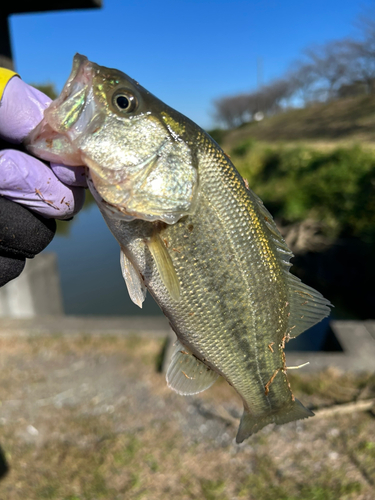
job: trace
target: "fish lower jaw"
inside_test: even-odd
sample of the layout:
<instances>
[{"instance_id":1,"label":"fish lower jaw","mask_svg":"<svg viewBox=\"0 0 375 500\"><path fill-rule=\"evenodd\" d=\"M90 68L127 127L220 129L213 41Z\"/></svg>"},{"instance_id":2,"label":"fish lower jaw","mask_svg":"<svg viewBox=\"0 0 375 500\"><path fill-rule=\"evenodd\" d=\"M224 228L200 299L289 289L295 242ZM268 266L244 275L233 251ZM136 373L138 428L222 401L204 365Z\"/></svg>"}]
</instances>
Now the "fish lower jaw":
<instances>
[{"instance_id":1,"label":"fish lower jaw","mask_svg":"<svg viewBox=\"0 0 375 500\"><path fill-rule=\"evenodd\" d=\"M102 199L102 203L106 210L112 214L117 216L122 219L128 221L137 220L143 220L149 222L155 222L159 221L164 222L168 224L175 224L185 214L163 214L159 215L149 214L133 211L129 211L126 207L120 205L112 204Z\"/></svg>"}]
</instances>

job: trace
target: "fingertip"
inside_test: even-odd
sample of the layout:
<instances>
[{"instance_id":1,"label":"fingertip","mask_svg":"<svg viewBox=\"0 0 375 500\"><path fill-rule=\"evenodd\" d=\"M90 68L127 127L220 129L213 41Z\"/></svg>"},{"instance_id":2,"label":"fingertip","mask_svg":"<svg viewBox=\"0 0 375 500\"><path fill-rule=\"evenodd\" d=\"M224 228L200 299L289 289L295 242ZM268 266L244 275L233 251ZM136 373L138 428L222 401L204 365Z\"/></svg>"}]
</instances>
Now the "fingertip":
<instances>
[{"instance_id":1,"label":"fingertip","mask_svg":"<svg viewBox=\"0 0 375 500\"><path fill-rule=\"evenodd\" d=\"M51 99L41 92L28 84L18 77L14 76L7 84L1 101L0 114L0 135L9 142L16 143L22 142L32 129L40 122L43 117L44 110L49 106Z\"/></svg>"},{"instance_id":2,"label":"fingertip","mask_svg":"<svg viewBox=\"0 0 375 500\"><path fill-rule=\"evenodd\" d=\"M71 218L79 212L83 207L85 199L85 189L80 187L73 187L68 188L67 196L60 205L61 211L62 212L55 216L56 219L66 220Z\"/></svg>"},{"instance_id":3,"label":"fingertip","mask_svg":"<svg viewBox=\"0 0 375 500\"><path fill-rule=\"evenodd\" d=\"M57 178L59 178L61 182L70 186L73 186L87 188L86 171L84 166L73 167L51 162L51 168Z\"/></svg>"},{"instance_id":4,"label":"fingertip","mask_svg":"<svg viewBox=\"0 0 375 500\"><path fill-rule=\"evenodd\" d=\"M3 150L0 155L0 194L13 201L25 206L47 218L65 219L73 216L81 210L85 197L85 190L81 187L71 187L61 182L50 168L42 162L35 158L22 152L11 150Z\"/></svg>"}]
</instances>

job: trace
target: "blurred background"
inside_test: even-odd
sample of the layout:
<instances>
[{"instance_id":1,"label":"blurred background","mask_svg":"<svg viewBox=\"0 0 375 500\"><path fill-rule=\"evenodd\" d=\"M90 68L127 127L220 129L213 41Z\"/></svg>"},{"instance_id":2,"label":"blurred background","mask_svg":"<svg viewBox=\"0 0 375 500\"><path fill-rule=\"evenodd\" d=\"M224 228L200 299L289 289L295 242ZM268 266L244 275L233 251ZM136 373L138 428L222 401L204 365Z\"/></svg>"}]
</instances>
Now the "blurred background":
<instances>
[{"instance_id":1,"label":"blurred background","mask_svg":"<svg viewBox=\"0 0 375 500\"><path fill-rule=\"evenodd\" d=\"M295 394L317 417L281 426L269 426L239 446L233 441L242 411L241 400L223 380L199 396L180 397L166 387L164 374L168 349L168 325L150 296L141 311L130 300L120 271L119 248L89 194L84 209L70 222L58 222L58 233L43 255L28 263L23 274L0 291L0 431L0 479L11 469L0 485L0 498L75 500L111 499L300 500L373 500L375 485L375 321L375 146L375 5L373 1L331 0L304 2L297 0L158 0L67 0L23 2L16 0L0 13L1 64L14 67L24 80L56 98L70 73L73 55L79 52L98 64L123 70L166 103L191 118L212 135L266 205L295 256L291 271L321 292L335 305L331 317L288 344L288 366L312 363L299 372L287 372Z\"/></svg>"},{"instance_id":2,"label":"blurred background","mask_svg":"<svg viewBox=\"0 0 375 500\"><path fill-rule=\"evenodd\" d=\"M167 103L188 116L213 135L272 213L296 256L292 271L324 293L336 305L332 315L339 318L373 318L375 311L373 248L375 235L375 153L373 145L375 116L375 10L372 2L318 1L311 6L302 2L246 1L150 1L128 2L106 0L99 8L9 15L9 24L14 65L24 80L39 87L53 97L59 93L70 71L73 54L78 51L97 63L123 70ZM133 315L140 312L130 301L119 270L119 252L97 209L88 201L86 207L72 222L59 224L59 234L46 251L57 252L64 308L66 314ZM158 314L158 309L149 298L142 314Z\"/></svg>"}]
</instances>

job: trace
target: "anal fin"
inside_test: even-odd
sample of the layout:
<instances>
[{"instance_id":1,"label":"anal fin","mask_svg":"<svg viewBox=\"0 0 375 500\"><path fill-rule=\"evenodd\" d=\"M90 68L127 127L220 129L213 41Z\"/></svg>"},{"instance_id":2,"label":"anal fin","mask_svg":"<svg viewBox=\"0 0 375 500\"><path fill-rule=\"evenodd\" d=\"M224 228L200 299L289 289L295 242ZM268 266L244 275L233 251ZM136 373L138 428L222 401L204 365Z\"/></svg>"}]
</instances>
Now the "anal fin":
<instances>
[{"instance_id":1,"label":"anal fin","mask_svg":"<svg viewBox=\"0 0 375 500\"><path fill-rule=\"evenodd\" d=\"M122 248L121 250L120 259L121 269L131 300L137 305L141 308L146 296L147 290L143 282L139 273L136 269L132 263L128 258Z\"/></svg>"},{"instance_id":2,"label":"anal fin","mask_svg":"<svg viewBox=\"0 0 375 500\"><path fill-rule=\"evenodd\" d=\"M202 392L212 386L219 376L220 375L213 371L189 352L178 340L175 345L175 349L166 377L168 386L179 394L182 395L192 395Z\"/></svg>"}]
</instances>

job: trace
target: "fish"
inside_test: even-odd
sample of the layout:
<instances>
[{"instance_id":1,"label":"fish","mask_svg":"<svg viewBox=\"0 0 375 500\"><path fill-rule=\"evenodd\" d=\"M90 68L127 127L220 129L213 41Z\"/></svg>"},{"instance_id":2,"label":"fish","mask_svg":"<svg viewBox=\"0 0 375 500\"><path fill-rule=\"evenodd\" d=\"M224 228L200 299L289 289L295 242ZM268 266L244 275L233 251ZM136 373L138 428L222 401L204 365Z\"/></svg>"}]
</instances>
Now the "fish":
<instances>
[{"instance_id":1,"label":"fish","mask_svg":"<svg viewBox=\"0 0 375 500\"><path fill-rule=\"evenodd\" d=\"M141 308L148 290L164 313L177 337L175 348L166 376L168 386L179 394L194 395L207 389L222 376L241 397L244 408L236 439L240 443L270 423L281 424L313 416L313 412L307 408L294 396L287 377L285 344L330 314L331 303L318 292L290 273L292 254L270 214L258 196L249 188L224 151L201 127L164 103L123 72L93 63L84 56L75 54L72 71L59 97L45 110L43 119L24 141L29 152L48 161L59 161L72 166L85 164L89 188L110 230L119 243L121 269L132 301Z\"/></svg>"}]
</instances>

